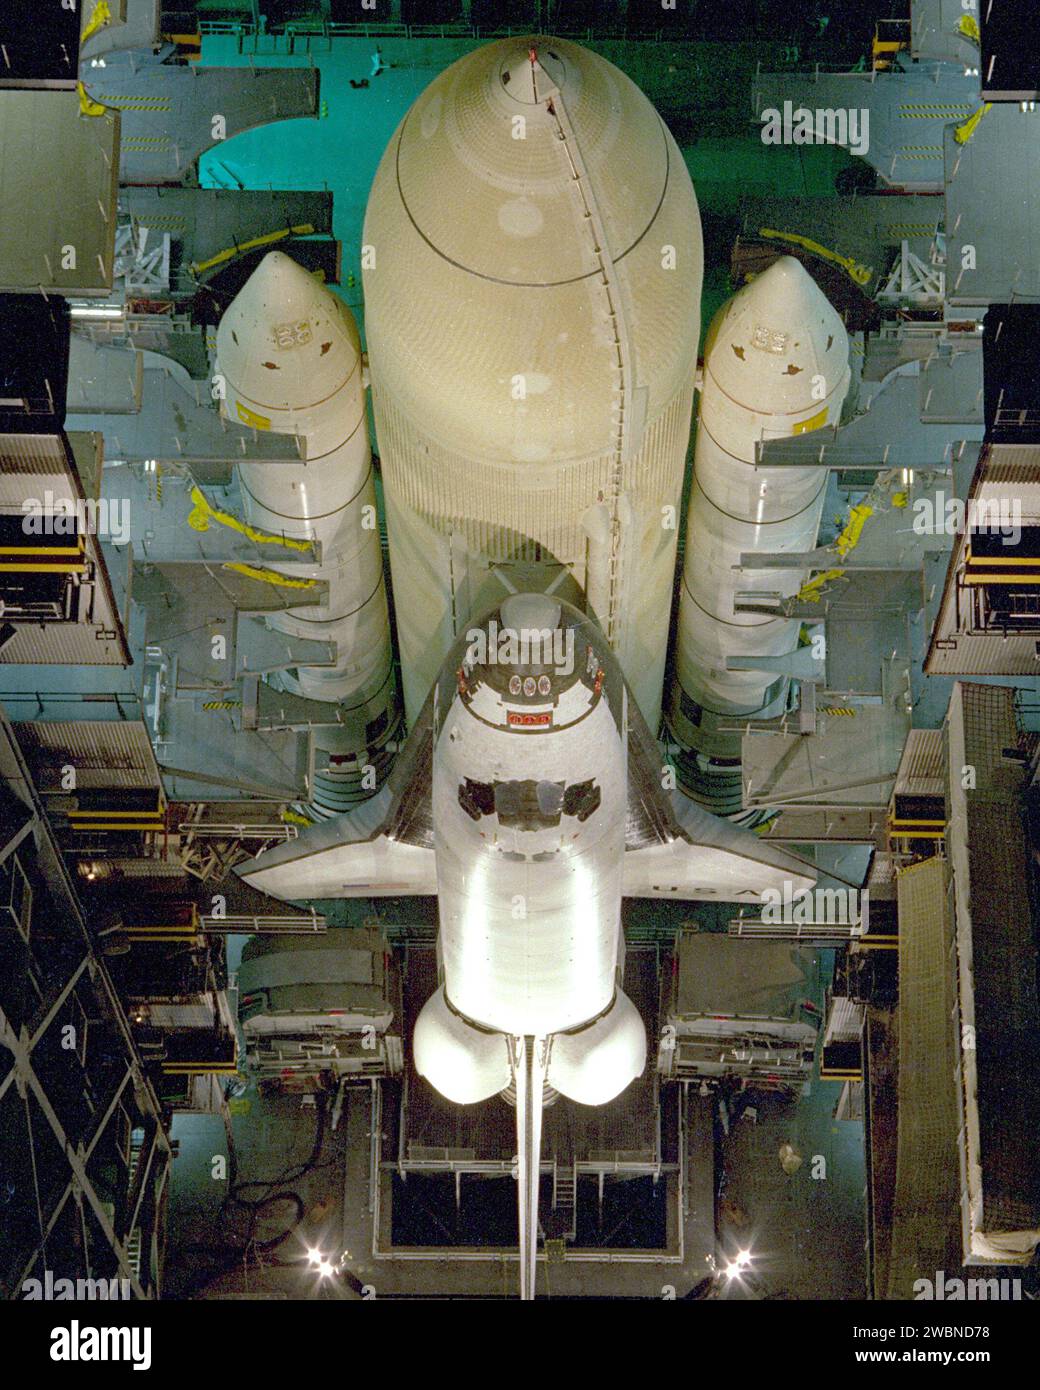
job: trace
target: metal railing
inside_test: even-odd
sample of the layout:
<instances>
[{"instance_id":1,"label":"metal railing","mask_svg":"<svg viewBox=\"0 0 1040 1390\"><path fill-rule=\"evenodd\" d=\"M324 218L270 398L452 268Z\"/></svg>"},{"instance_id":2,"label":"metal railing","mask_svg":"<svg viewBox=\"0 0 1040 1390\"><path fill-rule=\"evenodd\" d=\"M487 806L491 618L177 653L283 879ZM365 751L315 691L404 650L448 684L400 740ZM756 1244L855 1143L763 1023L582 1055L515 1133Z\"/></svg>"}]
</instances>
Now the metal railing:
<instances>
[{"instance_id":1,"label":"metal railing","mask_svg":"<svg viewBox=\"0 0 1040 1390\"><path fill-rule=\"evenodd\" d=\"M344 37L420 39L427 38L487 40L530 35L532 25L506 26L478 26L459 21L437 24L411 24L389 21L364 22L294 21L261 32L252 20L200 20L197 27L202 37L213 36L236 37L241 41L247 39L290 40L319 38L327 41ZM696 33L648 27L604 26L576 26L556 23L551 27L554 36L586 41L625 40L649 42L695 40Z\"/></svg>"},{"instance_id":2,"label":"metal railing","mask_svg":"<svg viewBox=\"0 0 1040 1390\"><path fill-rule=\"evenodd\" d=\"M312 910L310 914L262 915L241 914L218 917L204 915L199 918L202 931L213 934L316 935L326 931L326 919Z\"/></svg>"}]
</instances>

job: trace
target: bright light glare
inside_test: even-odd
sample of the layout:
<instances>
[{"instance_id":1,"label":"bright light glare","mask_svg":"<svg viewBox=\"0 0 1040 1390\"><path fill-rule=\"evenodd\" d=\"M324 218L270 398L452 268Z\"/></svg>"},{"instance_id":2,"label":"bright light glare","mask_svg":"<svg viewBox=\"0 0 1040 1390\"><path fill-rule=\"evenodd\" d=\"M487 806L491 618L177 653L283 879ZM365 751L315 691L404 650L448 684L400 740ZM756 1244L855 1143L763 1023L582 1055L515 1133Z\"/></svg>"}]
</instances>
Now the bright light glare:
<instances>
[{"instance_id":1,"label":"bright light glare","mask_svg":"<svg viewBox=\"0 0 1040 1390\"><path fill-rule=\"evenodd\" d=\"M328 1259L322 1258L318 1265L318 1272L321 1278L325 1278L330 1277L334 1272L334 1267Z\"/></svg>"},{"instance_id":2,"label":"bright light glare","mask_svg":"<svg viewBox=\"0 0 1040 1390\"><path fill-rule=\"evenodd\" d=\"M321 1251L314 1248L310 1248L307 1253L307 1257L312 1267L318 1268L324 1261L324 1257Z\"/></svg>"},{"instance_id":3,"label":"bright light glare","mask_svg":"<svg viewBox=\"0 0 1040 1390\"><path fill-rule=\"evenodd\" d=\"M751 1265L751 1252L748 1250L742 1250L738 1252L736 1263L737 1269L742 1269Z\"/></svg>"},{"instance_id":4,"label":"bright light glare","mask_svg":"<svg viewBox=\"0 0 1040 1390\"><path fill-rule=\"evenodd\" d=\"M741 1266L735 1262L729 1262L726 1267L725 1274L728 1279L736 1278L741 1273Z\"/></svg>"}]
</instances>

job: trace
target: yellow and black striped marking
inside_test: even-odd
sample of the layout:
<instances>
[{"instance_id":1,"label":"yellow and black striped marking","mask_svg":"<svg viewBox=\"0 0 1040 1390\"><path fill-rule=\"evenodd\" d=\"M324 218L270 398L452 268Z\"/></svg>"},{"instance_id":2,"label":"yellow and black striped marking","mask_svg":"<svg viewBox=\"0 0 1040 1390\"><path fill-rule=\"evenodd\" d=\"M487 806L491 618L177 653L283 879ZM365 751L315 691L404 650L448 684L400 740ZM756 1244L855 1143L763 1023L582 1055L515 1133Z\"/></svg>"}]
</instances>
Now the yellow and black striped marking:
<instances>
[{"instance_id":1,"label":"yellow and black striped marking","mask_svg":"<svg viewBox=\"0 0 1040 1390\"><path fill-rule=\"evenodd\" d=\"M91 94L96 100L113 109L135 111L162 111L167 112L172 110L172 99L155 97L112 96L95 92Z\"/></svg>"},{"instance_id":2,"label":"yellow and black striped marking","mask_svg":"<svg viewBox=\"0 0 1040 1390\"><path fill-rule=\"evenodd\" d=\"M900 119L935 119L939 118L951 120L960 119L971 114L974 107L963 105L901 103L899 110Z\"/></svg>"}]
</instances>

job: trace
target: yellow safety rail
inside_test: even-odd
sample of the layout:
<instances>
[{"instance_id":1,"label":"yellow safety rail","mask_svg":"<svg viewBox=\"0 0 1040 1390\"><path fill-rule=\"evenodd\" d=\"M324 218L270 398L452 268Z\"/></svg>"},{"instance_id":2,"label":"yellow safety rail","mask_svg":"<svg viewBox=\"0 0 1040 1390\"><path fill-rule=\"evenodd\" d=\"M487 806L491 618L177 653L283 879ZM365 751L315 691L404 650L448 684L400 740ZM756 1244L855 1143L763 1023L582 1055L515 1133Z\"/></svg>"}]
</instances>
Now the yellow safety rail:
<instances>
[{"instance_id":1,"label":"yellow safety rail","mask_svg":"<svg viewBox=\"0 0 1040 1390\"><path fill-rule=\"evenodd\" d=\"M194 506L188 517L189 527L200 532L206 532L212 522L237 531L255 543L277 545L300 552L309 552L312 545L308 541L283 537L257 529L229 513L213 506L197 486L192 488L190 496Z\"/></svg>"},{"instance_id":2,"label":"yellow safety rail","mask_svg":"<svg viewBox=\"0 0 1040 1390\"><path fill-rule=\"evenodd\" d=\"M799 234L764 227L758 229L757 235L763 238L782 240L802 247L817 256L841 267L857 285L862 286L868 284L874 273L872 268L857 262L851 256L845 257L815 241Z\"/></svg>"},{"instance_id":3,"label":"yellow safety rail","mask_svg":"<svg viewBox=\"0 0 1040 1390\"><path fill-rule=\"evenodd\" d=\"M312 579L294 579L270 570L242 563L230 562L221 565L224 570L239 573L249 578L277 586L304 590L314 588L317 581Z\"/></svg>"},{"instance_id":4,"label":"yellow safety rail","mask_svg":"<svg viewBox=\"0 0 1040 1390\"><path fill-rule=\"evenodd\" d=\"M193 274L197 275L224 263L245 252L259 247L273 244L292 236L314 234L315 228L310 224L298 224L281 229L226 248L204 262L192 262L190 268Z\"/></svg>"}]
</instances>

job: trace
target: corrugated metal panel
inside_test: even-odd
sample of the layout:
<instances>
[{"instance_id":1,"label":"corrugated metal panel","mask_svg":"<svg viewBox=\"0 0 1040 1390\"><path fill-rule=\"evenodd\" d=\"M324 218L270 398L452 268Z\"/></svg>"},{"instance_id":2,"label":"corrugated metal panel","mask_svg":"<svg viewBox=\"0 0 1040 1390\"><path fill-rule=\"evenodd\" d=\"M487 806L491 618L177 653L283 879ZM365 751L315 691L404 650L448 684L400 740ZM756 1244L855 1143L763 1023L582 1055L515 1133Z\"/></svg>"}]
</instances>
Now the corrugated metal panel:
<instances>
[{"instance_id":1,"label":"corrugated metal panel","mask_svg":"<svg viewBox=\"0 0 1040 1390\"><path fill-rule=\"evenodd\" d=\"M896 795L939 796L943 794L944 784L944 767L943 738L941 730L910 730L904 749L894 789Z\"/></svg>"},{"instance_id":2,"label":"corrugated metal panel","mask_svg":"<svg viewBox=\"0 0 1040 1390\"><path fill-rule=\"evenodd\" d=\"M19 506L27 495L25 479L31 477L38 481L33 485L33 496L51 486L58 496L97 496L100 474L100 459L102 438L97 432L77 431L70 434L0 434L0 503Z\"/></svg>"},{"instance_id":3,"label":"corrugated metal panel","mask_svg":"<svg viewBox=\"0 0 1040 1390\"><path fill-rule=\"evenodd\" d=\"M998 633L986 634L958 634L955 649L933 648L929 655L925 669L931 675L978 675L1035 676L1038 670L1037 639L1034 635L1025 634L1004 638ZM937 624L936 634L940 635Z\"/></svg>"},{"instance_id":4,"label":"corrugated metal panel","mask_svg":"<svg viewBox=\"0 0 1040 1390\"><path fill-rule=\"evenodd\" d=\"M972 498L979 501L1005 499L1020 506L1023 524L1035 524L1040 515L1040 445L1034 444L1012 445L992 444L980 455L980 464L970 490Z\"/></svg>"},{"instance_id":5,"label":"corrugated metal panel","mask_svg":"<svg viewBox=\"0 0 1040 1390\"><path fill-rule=\"evenodd\" d=\"M95 533L94 502L87 502L86 558L92 566L95 583L87 623L15 623L15 633L3 650L3 663L25 665L130 665L131 659L100 541ZM0 434L0 509L21 513L23 502L32 497L43 503L49 490L53 501L79 502L97 495L101 469L100 436L86 432L75 437L75 454L67 436L60 434Z\"/></svg>"},{"instance_id":6,"label":"corrugated metal panel","mask_svg":"<svg viewBox=\"0 0 1040 1390\"><path fill-rule=\"evenodd\" d=\"M160 787L159 773L145 724L139 721L115 722L83 721L79 722L27 722L15 726L18 740L31 767L38 790L44 794L61 792L61 769L68 763L76 768L78 789Z\"/></svg>"},{"instance_id":7,"label":"corrugated metal panel","mask_svg":"<svg viewBox=\"0 0 1040 1390\"><path fill-rule=\"evenodd\" d=\"M983 485L990 484L1002 485L1007 483L1040 485L1040 444L1017 445L994 443L989 446L983 457L983 467L980 480Z\"/></svg>"},{"instance_id":8,"label":"corrugated metal panel","mask_svg":"<svg viewBox=\"0 0 1040 1390\"><path fill-rule=\"evenodd\" d=\"M860 1039L864 1027L865 1015L864 1005L848 997L834 996L831 1002L831 1009L827 1019L823 1043L825 1047L837 1041L856 1041Z\"/></svg>"},{"instance_id":9,"label":"corrugated metal panel","mask_svg":"<svg viewBox=\"0 0 1040 1390\"><path fill-rule=\"evenodd\" d=\"M1009 520L1023 527L1037 525L1040 520L1040 479L1024 480L1017 478L1010 478L1000 481L988 478L980 487L973 500L979 509L979 527L986 523L986 506L995 506L1000 510L992 512L993 520L987 522L991 525L1008 525ZM972 515L969 511L969 521Z\"/></svg>"},{"instance_id":10,"label":"corrugated metal panel","mask_svg":"<svg viewBox=\"0 0 1040 1390\"><path fill-rule=\"evenodd\" d=\"M215 1006L210 999L200 999L194 1002L181 1004L158 1004L145 1001L135 1005L135 1011L154 1027L166 1029L209 1029L213 1027L216 1020Z\"/></svg>"},{"instance_id":11,"label":"corrugated metal panel","mask_svg":"<svg viewBox=\"0 0 1040 1390\"><path fill-rule=\"evenodd\" d=\"M178 861L150 858L132 858L106 857L95 861L93 867L96 881L102 882L107 878L150 880L182 880L187 884L187 877L183 867Z\"/></svg>"},{"instance_id":12,"label":"corrugated metal panel","mask_svg":"<svg viewBox=\"0 0 1040 1390\"><path fill-rule=\"evenodd\" d=\"M120 624L108 629L102 625L67 623L53 623L44 625L21 625L4 649L2 661L9 664L75 666L125 666L130 664L130 658L125 646Z\"/></svg>"},{"instance_id":13,"label":"corrugated metal panel","mask_svg":"<svg viewBox=\"0 0 1040 1390\"><path fill-rule=\"evenodd\" d=\"M884 888L890 889L895 885L898 870L901 865L901 859L894 854L878 851L873 858L867 887L872 894Z\"/></svg>"},{"instance_id":14,"label":"corrugated metal panel","mask_svg":"<svg viewBox=\"0 0 1040 1390\"><path fill-rule=\"evenodd\" d=\"M898 1009L898 1134L890 1252L886 1298L913 1298L913 1283L925 1271L957 1269L961 1263L958 1136L960 1116L957 1082L958 1036L954 1007L956 994L951 961L953 926L946 896L946 862L937 856L903 870L898 877L900 991Z\"/></svg>"},{"instance_id":15,"label":"corrugated metal panel","mask_svg":"<svg viewBox=\"0 0 1040 1390\"><path fill-rule=\"evenodd\" d=\"M26 496L41 493L49 486L59 496L76 496L74 485L70 482L71 462L62 436L55 434L0 434L0 505L19 507ZM26 481L29 477L38 481L30 485Z\"/></svg>"},{"instance_id":16,"label":"corrugated metal panel","mask_svg":"<svg viewBox=\"0 0 1040 1390\"><path fill-rule=\"evenodd\" d=\"M1002 758L1003 749L1018 742L1012 688L957 683L951 699L947 725L951 766L975 768L975 788L965 788L955 776L948 785L950 828L947 841L954 886L960 1020L967 1033L962 1039L965 1168L967 1188L965 1243L982 1258L1026 1259L1040 1233L1040 1166L1033 1142L1040 1105L1040 1005L1037 992L1037 956L1029 902L1027 854L1018 793L1025 781L1021 767Z\"/></svg>"}]
</instances>

